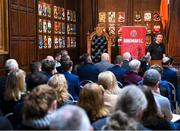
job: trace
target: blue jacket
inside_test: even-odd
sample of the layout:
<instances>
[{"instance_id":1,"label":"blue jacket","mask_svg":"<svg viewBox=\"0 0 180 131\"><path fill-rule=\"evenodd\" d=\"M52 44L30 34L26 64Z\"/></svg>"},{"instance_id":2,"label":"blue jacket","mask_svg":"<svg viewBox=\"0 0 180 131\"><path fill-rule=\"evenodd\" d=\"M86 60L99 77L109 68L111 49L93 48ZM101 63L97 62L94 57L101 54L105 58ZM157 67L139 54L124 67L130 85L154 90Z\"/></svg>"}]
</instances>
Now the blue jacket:
<instances>
[{"instance_id":1,"label":"blue jacket","mask_svg":"<svg viewBox=\"0 0 180 131\"><path fill-rule=\"evenodd\" d=\"M79 77L76 75L72 74L69 72L64 72L64 75L67 81L68 85L68 91L72 96L74 99L75 100L77 100L79 97L80 88Z\"/></svg>"}]
</instances>

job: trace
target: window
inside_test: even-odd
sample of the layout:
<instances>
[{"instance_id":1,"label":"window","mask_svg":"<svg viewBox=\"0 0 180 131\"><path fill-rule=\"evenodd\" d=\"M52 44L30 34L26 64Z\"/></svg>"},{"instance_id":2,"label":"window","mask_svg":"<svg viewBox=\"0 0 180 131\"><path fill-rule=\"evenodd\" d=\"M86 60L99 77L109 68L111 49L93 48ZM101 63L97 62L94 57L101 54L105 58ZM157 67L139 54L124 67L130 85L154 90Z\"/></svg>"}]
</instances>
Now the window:
<instances>
[{"instance_id":1,"label":"window","mask_svg":"<svg viewBox=\"0 0 180 131\"><path fill-rule=\"evenodd\" d=\"M8 52L8 42L9 44L8 39L8 1L6 0L1 0L0 3L0 54L7 54Z\"/></svg>"}]
</instances>

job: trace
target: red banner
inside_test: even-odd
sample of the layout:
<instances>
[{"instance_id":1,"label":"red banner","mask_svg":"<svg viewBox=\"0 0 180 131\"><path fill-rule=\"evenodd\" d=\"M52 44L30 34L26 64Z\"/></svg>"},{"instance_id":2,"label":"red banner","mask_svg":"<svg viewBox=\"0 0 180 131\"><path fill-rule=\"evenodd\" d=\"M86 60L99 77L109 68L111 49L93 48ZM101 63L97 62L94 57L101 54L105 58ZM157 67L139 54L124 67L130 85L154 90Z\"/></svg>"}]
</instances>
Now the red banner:
<instances>
[{"instance_id":1,"label":"red banner","mask_svg":"<svg viewBox=\"0 0 180 131\"><path fill-rule=\"evenodd\" d=\"M146 31L147 31L145 27L128 26L124 26L123 28L122 26L122 35L121 48L120 52L121 55L126 52L130 52L131 54L133 59L138 59L142 58L145 54L146 42Z\"/></svg>"}]
</instances>

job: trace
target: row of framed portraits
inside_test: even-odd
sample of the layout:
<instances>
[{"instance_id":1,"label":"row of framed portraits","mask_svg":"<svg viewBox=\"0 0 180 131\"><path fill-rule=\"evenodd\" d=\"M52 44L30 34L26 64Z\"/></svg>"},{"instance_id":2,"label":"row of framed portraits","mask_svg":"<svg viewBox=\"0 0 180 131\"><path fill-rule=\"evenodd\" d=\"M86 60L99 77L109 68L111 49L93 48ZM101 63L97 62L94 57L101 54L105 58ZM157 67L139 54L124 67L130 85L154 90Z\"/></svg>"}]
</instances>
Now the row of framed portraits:
<instances>
[{"instance_id":1,"label":"row of framed portraits","mask_svg":"<svg viewBox=\"0 0 180 131\"><path fill-rule=\"evenodd\" d=\"M63 7L57 6L56 5L52 6L51 4L46 3L39 0L38 3L38 16L41 16L51 18L52 16L52 11L53 13L53 17L54 19L65 20L65 9ZM76 22L76 12L72 10L67 10L66 13L66 19L67 21Z\"/></svg>"},{"instance_id":2,"label":"row of framed portraits","mask_svg":"<svg viewBox=\"0 0 180 131\"><path fill-rule=\"evenodd\" d=\"M133 26L145 26L147 30L147 34L155 34L161 32L162 28L161 30L162 26L158 23L155 23L153 24L149 22L147 22L147 23L143 25L141 24L142 25L137 25L137 24ZM121 35L122 31L122 26L124 25L120 24L115 25L117 24L108 24L103 27L106 27L106 32L107 30L108 34L112 36L113 35L117 35L115 34Z\"/></svg>"},{"instance_id":3,"label":"row of framed portraits","mask_svg":"<svg viewBox=\"0 0 180 131\"><path fill-rule=\"evenodd\" d=\"M99 23L104 23L106 22L111 23L115 23L116 21L122 23L124 23L126 20L126 13L123 11L117 12L112 11L108 12L99 12ZM156 22L161 20L161 19L159 11L135 11L134 14L134 18L133 16L134 22L140 22L144 21L145 22L149 22L153 21Z\"/></svg>"},{"instance_id":4,"label":"row of framed portraits","mask_svg":"<svg viewBox=\"0 0 180 131\"><path fill-rule=\"evenodd\" d=\"M42 49L52 49L50 48L54 47L54 49L65 48L75 48L76 46L76 37L72 36L68 36L68 37L63 36L55 35L53 39L52 38L50 35L44 35L40 34L38 37L39 41L38 39L39 43L39 48Z\"/></svg>"},{"instance_id":5,"label":"row of framed portraits","mask_svg":"<svg viewBox=\"0 0 180 131\"><path fill-rule=\"evenodd\" d=\"M67 30L67 34L71 34L69 35L74 34L75 36L76 32L76 24L69 23L68 22L66 26L64 22L56 21L54 21L54 34L65 34L66 28ZM51 20L43 19L39 19L38 28L38 32L40 33L44 32L42 33L49 33L49 35L52 31L52 25Z\"/></svg>"}]
</instances>

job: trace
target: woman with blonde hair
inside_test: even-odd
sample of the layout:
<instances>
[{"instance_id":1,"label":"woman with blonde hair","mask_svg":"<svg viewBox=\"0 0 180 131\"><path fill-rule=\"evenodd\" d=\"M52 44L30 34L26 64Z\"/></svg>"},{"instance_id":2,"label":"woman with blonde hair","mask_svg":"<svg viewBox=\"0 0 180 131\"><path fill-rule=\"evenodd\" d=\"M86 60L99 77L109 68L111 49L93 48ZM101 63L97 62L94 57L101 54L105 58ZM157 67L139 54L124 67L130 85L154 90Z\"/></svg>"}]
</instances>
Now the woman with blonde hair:
<instances>
[{"instance_id":1,"label":"woman with blonde hair","mask_svg":"<svg viewBox=\"0 0 180 131\"><path fill-rule=\"evenodd\" d=\"M110 71L104 71L106 72L101 72L98 76L98 84L99 84L103 86L105 90L104 97L104 102L105 106L109 111L110 112L112 113L114 110L115 105L119 94L120 94L121 90L117 83L117 81L115 75Z\"/></svg>"},{"instance_id":2,"label":"woman with blonde hair","mask_svg":"<svg viewBox=\"0 0 180 131\"><path fill-rule=\"evenodd\" d=\"M113 94L119 94L121 90L119 86L118 85L117 80L114 74L110 71L103 71L105 72L101 72L98 76L98 84L102 85L106 91L105 92L107 91L108 92L109 92Z\"/></svg>"},{"instance_id":3,"label":"woman with blonde hair","mask_svg":"<svg viewBox=\"0 0 180 131\"><path fill-rule=\"evenodd\" d=\"M68 87L66 79L64 75L62 74L55 74L57 75L53 75L50 79L49 78L48 85L52 87L56 90L58 98L57 100L58 104L58 108L59 107L65 104L71 104L73 103L73 99L72 97L68 92ZM72 99L72 101L69 100Z\"/></svg>"},{"instance_id":4,"label":"woman with blonde hair","mask_svg":"<svg viewBox=\"0 0 180 131\"><path fill-rule=\"evenodd\" d=\"M106 117L109 113L106 109L104 105L104 91L103 87L95 83L89 83L87 84L86 84L82 90L81 90L79 99L78 104L81 107L86 111L91 122L92 123L98 120L99 119Z\"/></svg>"},{"instance_id":5,"label":"woman with blonde hair","mask_svg":"<svg viewBox=\"0 0 180 131\"><path fill-rule=\"evenodd\" d=\"M2 112L5 114L12 112L13 112L13 110L16 104L17 104L22 101L22 95L24 95L26 90L26 86L25 79L26 74L23 70L19 69L18 70L10 72L7 78L5 88L4 97L2 103Z\"/></svg>"}]
</instances>

